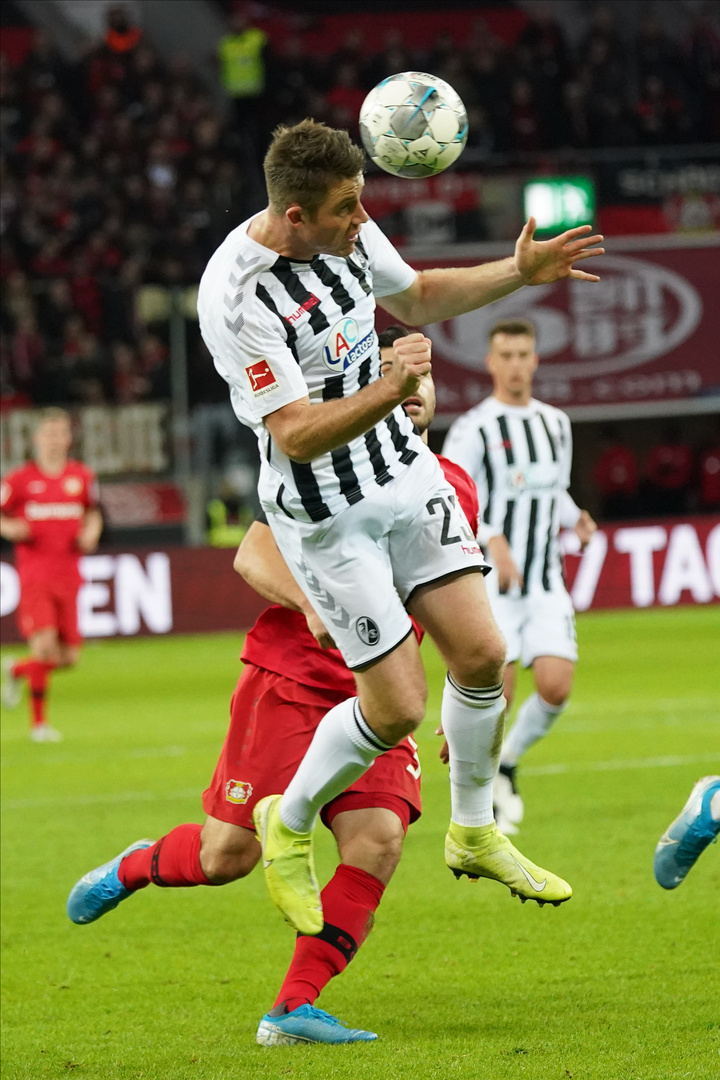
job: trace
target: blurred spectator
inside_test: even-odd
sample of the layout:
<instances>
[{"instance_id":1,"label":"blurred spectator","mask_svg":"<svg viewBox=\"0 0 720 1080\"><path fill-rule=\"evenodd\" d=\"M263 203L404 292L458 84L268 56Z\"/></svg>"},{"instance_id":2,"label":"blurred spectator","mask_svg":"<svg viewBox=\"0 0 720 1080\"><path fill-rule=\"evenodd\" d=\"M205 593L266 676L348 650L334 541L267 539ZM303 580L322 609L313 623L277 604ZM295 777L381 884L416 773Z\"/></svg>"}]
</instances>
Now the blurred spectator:
<instances>
[{"instance_id":1,"label":"blurred spectator","mask_svg":"<svg viewBox=\"0 0 720 1080\"><path fill-rule=\"evenodd\" d=\"M659 75L649 75L644 81L636 108L640 142L651 145L662 144L682 140L688 132L689 120L681 98L669 90Z\"/></svg>"},{"instance_id":2,"label":"blurred spectator","mask_svg":"<svg viewBox=\"0 0 720 1080\"><path fill-rule=\"evenodd\" d=\"M679 429L674 425L666 428L661 441L651 449L646 462L645 475L649 500L648 508L651 512L661 514L674 514L684 512L687 508L687 498L692 478L693 464L693 454L690 446L682 439Z\"/></svg>"},{"instance_id":3,"label":"blurred spectator","mask_svg":"<svg viewBox=\"0 0 720 1080\"><path fill-rule=\"evenodd\" d=\"M699 494L699 508L704 511L720 511L720 441L706 448L701 452L699 460L700 487Z\"/></svg>"},{"instance_id":4,"label":"blurred spectator","mask_svg":"<svg viewBox=\"0 0 720 1080\"><path fill-rule=\"evenodd\" d=\"M237 8L230 15L228 33L219 41L218 54L221 82L234 107L236 131L247 143L249 151L259 160L261 152L260 139L263 125L266 82L266 64L267 36L261 29L252 26L248 15L243 9Z\"/></svg>"},{"instance_id":5,"label":"blurred spectator","mask_svg":"<svg viewBox=\"0 0 720 1080\"><path fill-rule=\"evenodd\" d=\"M593 480L602 497L602 517L607 520L634 516L638 511L637 501L639 470L637 456L625 443L613 427L606 427L601 432L601 451L596 461L593 471Z\"/></svg>"},{"instance_id":6,"label":"blurred spectator","mask_svg":"<svg viewBox=\"0 0 720 1080\"><path fill-rule=\"evenodd\" d=\"M358 119L360 110L366 95L365 91L360 85L358 68L353 64L345 62L338 67L334 84L327 94L327 104L329 108L328 120L331 126L347 129L356 142L359 138Z\"/></svg>"}]
</instances>

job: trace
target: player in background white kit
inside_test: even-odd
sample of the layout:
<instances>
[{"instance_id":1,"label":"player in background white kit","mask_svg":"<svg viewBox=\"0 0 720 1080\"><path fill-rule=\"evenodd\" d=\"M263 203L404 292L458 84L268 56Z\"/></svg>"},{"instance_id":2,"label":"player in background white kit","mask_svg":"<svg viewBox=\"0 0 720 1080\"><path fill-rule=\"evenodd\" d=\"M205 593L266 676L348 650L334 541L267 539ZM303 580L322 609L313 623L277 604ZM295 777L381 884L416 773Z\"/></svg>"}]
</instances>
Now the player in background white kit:
<instances>
[{"instance_id":1,"label":"player in background white kit","mask_svg":"<svg viewBox=\"0 0 720 1080\"><path fill-rule=\"evenodd\" d=\"M560 903L572 895L568 883L529 862L497 831L492 811L492 788L504 724L504 643L490 611L483 582L485 559L437 462L401 408L430 368L430 341L418 332L394 342L394 366L381 378L375 319L375 296L394 317L411 326L444 320L505 296L521 287L566 278L597 281L574 264L603 252L587 225L544 242L534 240L535 221L529 218L512 257L484 266L414 272L369 218L361 204L364 156L345 133L308 120L276 131L264 164L270 206L232 231L211 258L199 286L198 311L202 334L217 368L229 385L236 415L257 432L261 458L260 497L278 548L355 675L359 693L325 715L286 793L259 801L255 814L270 897L300 933L320 933L324 918L312 862L312 830L320 808L358 778L379 756L417 728L425 713L426 682L409 615L415 616L438 646L449 668L441 715L449 745L452 817L445 848L446 863L455 874L498 879L523 899Z\"/></svg>"},{"instance_id":2,"label":"player in background white kit","mask_svg":"<svg viewBox=\"0 0 720 1080\"><path fill-rule=\"evenodd\" d=\"M570 421L563 411L532 398L532 381L538 362L533 325L525 320L498 321L490 332L486 365L493 381L493 393L450 426L442 454L466 469L477 483L481 517L478 538L497 571L486 579L491 608L507 642L507 665L504 677L504 692L510 709L514 694L517 661L533 669L536 692L524 701L503 744L494 790L497 823L502 832L516 832L525 810L516 785L516 769L521 756L548 731L567 705L577 656L574 610L564 583L559 540L560 528L574 529L583 547L588 543L597 526L587 511L579 509L569 494L572 448Z\"/></svg>"}]
</instances>

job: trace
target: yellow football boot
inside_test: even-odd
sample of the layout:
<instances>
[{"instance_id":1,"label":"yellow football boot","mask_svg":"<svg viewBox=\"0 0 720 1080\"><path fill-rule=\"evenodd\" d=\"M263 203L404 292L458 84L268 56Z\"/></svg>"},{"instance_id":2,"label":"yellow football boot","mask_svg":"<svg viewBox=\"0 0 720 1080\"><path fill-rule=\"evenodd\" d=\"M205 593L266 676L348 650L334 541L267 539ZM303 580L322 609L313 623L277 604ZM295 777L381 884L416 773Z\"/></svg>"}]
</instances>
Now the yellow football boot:
<instances>
[{"instance_id":1,"label":"yellow football boot","mask_svg":"<svg viewBox=\"0 0 720 1080\"><path fill-rule=\"evenodd\" d=\"M445 861L457 879L465 874L472 882L482 877L498 881L507 886L513 896L518 896L523 903L528 899L534 900L540 905L551 903L556 906L570 899L572 892L571 886L561 878L538 866L522 855L498 829L495 824L479 827L465 827L451 822L445 843Z\"/></svg>"},{"instance_id":2,"label":"yellow football boot","mask_svg":"<svg viewBox=\"0 0 720 1080\"><path fill-rule=\"evenodd\" d=\"M280 795L272 795L261 799L254 808L253 817L257 837L262 847L264 874L271 900L284 916L285 920L299 932L308 935L316 935L323 929L324 921L319 888L315 873L311 833L305 834L295 832L283 824L279 813Z\"/></svg>"}]
</instances>

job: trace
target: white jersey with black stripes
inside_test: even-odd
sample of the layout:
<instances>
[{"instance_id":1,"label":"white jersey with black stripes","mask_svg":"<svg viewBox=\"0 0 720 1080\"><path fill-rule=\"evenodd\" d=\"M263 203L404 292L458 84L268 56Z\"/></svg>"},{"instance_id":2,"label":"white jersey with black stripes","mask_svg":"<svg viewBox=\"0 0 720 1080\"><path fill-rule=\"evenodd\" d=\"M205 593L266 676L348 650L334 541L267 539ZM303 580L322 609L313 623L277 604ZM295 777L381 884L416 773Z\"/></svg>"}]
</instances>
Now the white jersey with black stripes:
<instances>
[{"instance_id":1,"label":"white jersey with black stripes","mask_svg":"<svg viewBox=\"0 0 720 1080\"><path fill-rule=\"evenodd\" d=\"M560 409L533 399L525 406L509 406L490 396L459 418L450 428L441 453L468 471L477 484L480 512L479 542L485 544L490 536L504 533L512 549L513 557L523 576L522 594L538 590L547 592L564 587L558 536L561 527L573 527L581 512L568 493L572 460L572 438L569 418Z\"/></svg>"},{"instance_id":2,"label":"white jersey with black stripes","mask_svg":"<svg viewBox=\"0 0 720 1080\"><path fill-rule=\"evenodd\" d=\"M198 305L201 333L219 372L228 383L236 416L257 433L261 456L260 499L266 507L305 521L322 521L363 498L370 487L384 486L420 454L429 452L400 406L363 436L304 465L289 460L271 440L263 422L264 416L308 395L312 404L351 395L380 376L379 346L375 329L375 297L402 292L412 284L415 275L373 221L365 223L354 253L346 258L320 255L305 263L291 260L249 238L250 219L232 231L211 258L200 282Z\"/></svg>"}]
</instances>

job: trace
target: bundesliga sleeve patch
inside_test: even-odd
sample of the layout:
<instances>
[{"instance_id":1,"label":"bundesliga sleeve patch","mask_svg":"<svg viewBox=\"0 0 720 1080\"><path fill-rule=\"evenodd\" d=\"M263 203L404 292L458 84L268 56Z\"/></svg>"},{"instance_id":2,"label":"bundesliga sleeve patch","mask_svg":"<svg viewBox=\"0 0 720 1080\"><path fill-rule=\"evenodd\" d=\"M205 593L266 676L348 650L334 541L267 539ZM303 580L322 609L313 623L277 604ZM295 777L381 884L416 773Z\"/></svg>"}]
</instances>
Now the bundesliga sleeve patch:
<instances>
[{"instance_id":1,"label":"bundesliga sleeve patch","mask_svg":"<svg viewBox=\"0 0 720 1080\"><path fill-rule=\"evenodd\" d=\"M250 384L251 390L255 398L261 397L281 387L275 376L271 368L267 359L263 359L245 368Z\"/></svg>"}]
</instances>

